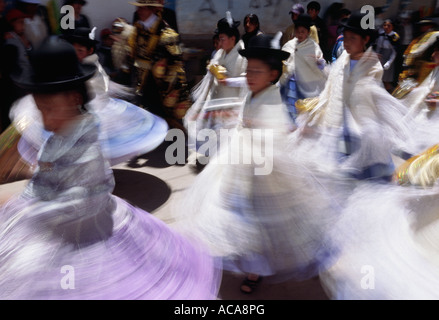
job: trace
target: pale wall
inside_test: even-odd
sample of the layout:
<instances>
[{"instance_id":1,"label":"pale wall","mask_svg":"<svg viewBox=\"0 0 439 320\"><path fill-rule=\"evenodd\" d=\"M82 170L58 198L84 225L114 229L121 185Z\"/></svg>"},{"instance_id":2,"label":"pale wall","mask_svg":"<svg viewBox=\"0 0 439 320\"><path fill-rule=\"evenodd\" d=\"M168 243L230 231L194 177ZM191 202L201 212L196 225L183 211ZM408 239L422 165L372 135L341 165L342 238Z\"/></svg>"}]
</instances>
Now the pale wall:
<instances>
[{"instance_id":1,"label":"pale wall","mask_svg":"<svg viewBox=\"0 0 439 320\"><path fill-rule=\"evenodd\" d=\"M284 31L287 26L291 24L289 12L291 7L294 3L302 3L305 7L311 1L297 0L176 0L176 7L177 18L179 25L179 30L183 37L187 36L191 38L197 35L210 36L216 28L217 21L225 16L227 10L231 11L233 18L241 22L246 14L253 13L257 15L260 19L261 27L263 31L270 34L274 34L278 31ZM88 15L93 24L97 27L98 32L104 28L110 27L113 20L117 17L122 17L131 22L135 7L124 0L88 0L88 4L83 9L83 13ZM358 9L367 4L374 6L380 6L389 5L388 9L384 15L384 18L396 16L400 7L403 2L396 0L346 0L342 1L326 0L321 0L322 9L320 15L321 17L329 5L334 2L343 2L348 9L353 10ZM416 10L423 6L430 7L435 7L437 0L416 0L408 3L407 9ZM44 5L49 0L41 0ZM64 2L58 0L59 5ZM242 24L240 30L243 32Z\"/></svg>"},{"instance_id":2,"label":"pale wall","mask_svg":"<svg viewBox=\"0 0 439 320\"><path fill-rule=\"evenodd\" d=\"M83 8L82 12L89 17L90 21L93 25L97 27L97 35L99 38L99 33L102 29L107 28L111 28L112 21L117 17L122 17L126 19L131 22L135 8L136 7L123 0L88 0L88 2ZM58 4L61 6L64 2L64 0L58 0ZM42 4L46 4L49 0L41 0Z\"/></svg>"},{"instance_id":3,"label":"pale wall","mask_svg":"<svg viewBox=\"0 0 439 320\"><path fill-rule=\"evenodd\" d=\"M289 12L294 3L302 3L306 11L306 6L310 1L272 0L273 1L261 0L230 0L226 1L192 0L187 0L183 1L177 1L176 5L179 23L182 33L191 34L202 34L211 33L215 30L217 21L226 16L226 11L230 11L234 19L241 22L241 31L243 32L242 24L245 16L250 13L256 14L259 17L261 28L264 32L273 34L279 31L283 31L292 23ZM322 7L321 13L323 13L327 6L334 1L328 0L321 0L320 3Z\"/></svg>"},{"instance_id":4,"label":"pale wall","mask_svg":"<svg viewBox=\"0 0 439 320\"><path fill-rule=\"evenodd\" d=\"M371 5L375 7L379 7L383 6L388 8L383 14L383 18L396 18L401 11L404 10L418 11L422 8L430 8L434 9L438 0L417 0L413 1L401 0L344 0L345 7L351 10L355 10L359 9L364 5Z\"/></svg>"},{"instance_id":5,"label":"pale wall","mask_svg":"<svg viewBox=\"0 0 439 320\"><path fill-rule=\"evenodd\" d=\"M182 35L191 34L209 35L215 30L217 21L225 16L227 10L231 11L233 18L242 22L246 14L253 13L259 16L262 29L267 33L275 33L278 31L283 31L291 22L289 12L293 4L299 2L305 6L311 1L273 0L176 0L176 12L179 25L179 30ZM87 5L83 7L83 13L87 15L100 32L101 29L111 27L111 22L117 17L123 17L131 22L135 7L124 0L88 0ZM322 14L328 5L336 1L330 0L321 0L322 10ZM41 0L44 5L50 0ZM58 0L60 6L64 1ZM240 30L243 32L242 25ZM259 8L255 7L259 4Z\"/></svg>"}]
</instances>

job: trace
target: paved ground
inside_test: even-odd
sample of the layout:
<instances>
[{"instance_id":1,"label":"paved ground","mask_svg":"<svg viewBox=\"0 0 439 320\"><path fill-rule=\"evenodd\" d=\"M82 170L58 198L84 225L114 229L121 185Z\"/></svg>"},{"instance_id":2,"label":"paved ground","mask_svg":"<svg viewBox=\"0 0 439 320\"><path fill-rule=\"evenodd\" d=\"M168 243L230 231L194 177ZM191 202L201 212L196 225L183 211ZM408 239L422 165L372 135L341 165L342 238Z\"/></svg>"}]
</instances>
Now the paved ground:
<instances>
[{"instance_id":1,"label":"paved ground","mask_svg":"<svg viewBox=\"0 0 439 320\"><path fill-rule=\"evenodd\" d=\"M139 207L153 214L166 222L172 222L169 215L172 208L183 194L185 190L193 181L197 174L187 165L168 165L165 160L164 153L167 146L166 142L152 152L140 157L135 161L118 165L113 167L116 183L114 193ZM255 292L249 295L242 293L239 289L243 276L227 272L224 272L219 298L226 300L326 300L327 298L317 278L302 282L296 282L292 281L278 284L270 284L263 280ZM12 195L21 191L27 182L27 179L0 185L0 203Z\"/></svg>"}]
</instances>

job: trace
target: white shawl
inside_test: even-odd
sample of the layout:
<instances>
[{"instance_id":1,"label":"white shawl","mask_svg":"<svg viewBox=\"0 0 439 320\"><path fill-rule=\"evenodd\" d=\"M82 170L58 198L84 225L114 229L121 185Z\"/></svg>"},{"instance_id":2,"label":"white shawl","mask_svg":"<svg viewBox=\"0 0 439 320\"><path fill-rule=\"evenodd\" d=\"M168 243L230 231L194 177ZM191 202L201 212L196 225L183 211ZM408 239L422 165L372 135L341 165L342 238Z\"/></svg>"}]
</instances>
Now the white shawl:
<instances>
[{"instance_id":1,"label":"white shawl","mask_svg":"<svg viewBox=\"0 0 439 320\"><path fill-rule=\"evenodd\" d=\"M303 94L305 98L317 97L322 91L324 89L327 78L327 73L325 70L321 70L318 65L325 64L323 54L319 46L315 41L308 37L304 42L299 43L297 37L287 42L282 48L282 50L289 52L290 56L284 63L284 72L280 80L281 84L285 84L292 75L294 74L299 91Z\"/></svg>"},{"instance_id":2,"label":"white shawl","mask_svg":"<svg viewBox=\"0 0 439 320\"><path fill-rule=\"evenodd\" d=\"M227 68L227 78L236 78L243 77L245 74L247 66L247 59L239 54L239 50L244 49L244 44L241 39L229 53L227 53L222 49L218 50L218 51L207 67L207 73L203 78L192 90L191 94L193 102L192 106L187 112L184 119L183 119L185 127L188 128L190 122L200 118L204 108L208 105L210 100L224 98L240 98L243 100L248 91L247 86L241 87L232 87L219 84L217 80L209 70L210 66L217 64Z\"/></svg>"},{"instance_id":3,"label":"white shawl","mask_svg":"<svg viewBox=\"0 0 439 320\"><path fill-rule=\"evenodd\" d=\"M381 81L383 69L376 53L370 47L357 63L355 69L351 72L350 55L345 51L333 65L324 90L319 97L319 101L316 107L308 114L302 114L299 123L302 128L312 127L319 137L326 139L324 145L331 145L333 149L340 140L343 128L348 128L350 135L356 137L359 149L349 157L345 164L350 167L364 168L375 163L387 163L391 150L405 149L410 141L411 128L409 122L402 121L407 109L403 104L384 89Z\"/></svg>"},{"instance_id":4,"label":"white shawl","mask_svg":"<svg viewBox=\"0 0 439 320\"><path fill-rule=\"evenodd\" d=\"M291 124L291 120L288 114L287 109L283 102L279 93L279 89L274 84L255 96L250 93L247 95L243 109L241 111L240 119L244 127L257 128L267 128L284 134L290 131Z\"/></svg>"},{"instance_id":5,"label":"white shawl","mask_svg":"<svg viewBox=\"0 0 439 320\"><path fill-rule=\"evenodd\" d=\"M414 89L405 97L401 100L409 109L409 116L416 117L422 112L427 110L428 106L426 105L425 100L428 94L439 89L439 67L436 67L426 78L419 86Z\"/></svg>"},{"instance_id":6,"label":"white shawl","mask_svg":"<svg viewBox=\"0 0 439 320\"><path fill-rule=\"evenodd\" d=\"M412 134L412 146L407 150L412 154L417 154L438 143L439 127L437 105L436 103L436 108L430 109L425 100L430 93L439 90L439 67L436 67L419 86L414 89L405 97L401 101L407 108L407 113L404 119L413 123L414 127Z\"/></svg>"},{"instance_id":7,"label":"white shawl","mask_svg":"<svg viewBox=\"0 0 439 320\"><path fill-rule=\"evenodd\" d=\"M355 72L351 72L350 67L350 56L345 50L332 67L325 88L319 97L319 102L317 106L311 113L313 120L309 123L313 125L320 124L329 127L338 127L342 126L343 118L343 106L345 105L350 108L355 118L360 119L365 112L371 108L372 112L376 112L376 106L371 100L372 96L368 93L378 90L384 90L381 83L383 69L376 54L370 47L364 54L355 67ZM367 108L361 108L360 105L367 104ZM359 98L364 95L363 99Z\"/></svg>"},{"instance_id":8,"label":"white shawl","mask_svg":"<svg viewBox=\"0 0 439 320\"><path fill-rule=\"evenodd\" d=\"M241 39L230 52L226 53L223 49L219 49L210 62L207 67L207 73L201 81L194 88L192 92L192 98L197 105L202 101L220 98L237 97L242 96L242 87L231 87L220 85L216 79L209 70L210 66L215 65L220 65L226 68L227 72L227 78L236 78L245 76L247 65L247 59L239 54L239 50L244 49L244 44Z\"/></svg>"}]
</instances>

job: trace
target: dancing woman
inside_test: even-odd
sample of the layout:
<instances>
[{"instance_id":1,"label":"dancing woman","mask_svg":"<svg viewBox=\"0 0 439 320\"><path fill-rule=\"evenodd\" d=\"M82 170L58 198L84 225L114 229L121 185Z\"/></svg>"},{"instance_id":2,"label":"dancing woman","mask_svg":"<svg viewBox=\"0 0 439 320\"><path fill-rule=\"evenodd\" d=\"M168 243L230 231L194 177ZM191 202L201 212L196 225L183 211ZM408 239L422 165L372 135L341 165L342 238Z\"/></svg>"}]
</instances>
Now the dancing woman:
<instances>
[{"instance_id":1,"label":"dancing woman","mask_svg":"<svg viewBox=\"0 0 439 320\"><path fill-rule=\"evenodd\" d=\"M230 12L226 12L226 17L218 21L217 28L221 47L207 66L207 73L193 91L192 97L194 102L184 118L184 123L189 135L189 163L194 165L197 161L203 164L208 162L209 157L213 156L213 152L203 154L198 152L200 145L197 140L198 134L202 129L210 129L218 133L221 128L233 128L237 123L239 108L247 92L247 86L245 82L245 71L247 64L246 58L239 54L239 50L244 49L244 43L240 38L239 26L240 22L233 19Z\"/></svg>"},{"instance_id":2,"label":"dancing woman","mask_svg":"<svg viewBox=\"0 0 439 320\"><path fill-rule=\"evenodd\" d=\"M96 72L86 83L93 98L89 103L90 111L97 115L100 122L100 138L105 156L112 166L129 160L153 150L163 142L168 130L168 126L164 119L127 101L134 96L129 88L111 81L98 59L95 49L97 42L94 35L95 29L83 28L77 28L71 33L61 37L74 46L80 63L85 64L92 64L96 66ZM18 148L23 158L31 165L35 164L38 152L50 133L45 130L43 124L32 95L29 94L15 103L11 113L14 125L18 128L22 138L18 144Z\"/></svg>"},{"instance_id":3,"label":"dancing woman","mask_svg":"<svg viewBox=\"0 0 439 320\"><path fill-rule=\"evenodd\" d=\"M331 267L320 274L320 280L326 292L331 299L355 300L437 300L439 296L438 290L439 282L439 257L438 238L439 216L438 212L439 202L439 149L437 144L407 160L395 170L393 184L381 184L377 183L365 184L356 189L348 200L344 209L329 236L333 245L337 246L339 254L338 259Z\"/></svg>"},{"instance_id":4,"label":"dancing woman","mask_svg":"<svg viewBox=\"0 0 439 320\"><path fill-rule=\"evenodd\" d=\"M108 162L103 155L99 138L99 126L96 116L88 111L89 94L85 82L92 77L96 70L94 65L80 65L72 45L56 37L50 37L33 54L31 60L33 73L16 80L17 84L31 92L42 118L45 130L52 132L38 153L38 165L23 193L10 199L0 210L0 298L17 300L34 299L112 300L131 299L216 299L220 278L214 261L200 245L188 238L184 238L152 215L131 205L122 199L113 195L114 178Z\"/></svg>"},{"instance_id":5,"label":"dancing woman","mask_svg":"<svg viewBox=\"0 0 439 320\"><path fill-rule=\"evenodd\" d=\"M285 66L283 74L280 80L281 86L281 92L293 120L297 117L297 112L295 108L295 104L297 100L301 99L317 97L324 89L327 78L326 62L320 47L310 36L310 29L312 25L312 21L310 16L302 13L295 21L295 37L284 45L282 49L290 53L290 57L285 62Z\"/></svg>"},{"instance_id":6,"label":"dancing woman","mask_svg":"<svg viewBox=\"0 0 439 320\"><path fill-rule=\"evenodd\" d=\"M431 146L439 142L437 138L439 131L439 127L437 123L438 115L437 109L439 93L439 35L434 42L426 49L426 54L430 55L435 67L420 85L410 91L406 96L401 99L401 102L405 104L407 108L407 118L412 119L415 130L412 133L412 144L408 151L413 155L419 154Z\"/></svg>"},{"instance_id":7,"label":"dancing woman","mask_svg":"<svg viewBox=\"0 0 439 320\"><path fill-rule=\"evenodd\" d=\"M332 66L324 89L317 99L300 99L296 105L301 112L296 120L300 128L293 134L291 141L292 153L307 160L308 167L330 185L329 189L334 190L334 195L342 204L356 184L363 181L378 180L385 183L390 181L394 169L393 154L405 149L410 137L410 121L406 122L402 120L406 113L406 107L383 88L382 80L383 69L377 55L370 46L374 36L374 30L362 28L361 22L365 15L358 12L352 14L344 25L344 41L345 51ZM336 188L337 183L341 189Z\"/></svg>"},{"instance_id":8,"label":"dancing woman","mask_svg":"<svg viewBox=\"0 0 439 320\"><path fill-rule=\"evenodd\" d=\"M288 58L289 53L280 49L280 37L261 35L251 39L247 48L238 52L248 60L246 76L250 91L240 112L239 123L231 133L230 143L222 147L200 174L186 194L176 213L176 225L190 234L196 234L209 245L213 255L224 259L224 269L246 275L241 287L244 294L253 292L262 278L278 282L290 279L301 280L312 277L329 264L332 257L325 240L325 233L335 217L337 207L326 192L298 158L290 158L286 151L291 127L291 121L276 84L281 76L283 67L282 61Z\"/></svg>"}]
</instances>

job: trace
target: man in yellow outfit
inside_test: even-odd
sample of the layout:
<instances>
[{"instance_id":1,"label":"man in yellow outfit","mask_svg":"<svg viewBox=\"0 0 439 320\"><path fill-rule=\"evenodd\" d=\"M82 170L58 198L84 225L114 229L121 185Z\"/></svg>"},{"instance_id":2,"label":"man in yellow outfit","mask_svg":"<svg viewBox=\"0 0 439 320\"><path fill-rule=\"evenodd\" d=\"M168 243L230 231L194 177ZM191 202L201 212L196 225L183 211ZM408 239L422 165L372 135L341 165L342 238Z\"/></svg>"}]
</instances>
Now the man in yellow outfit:
<instances>
[{"instance_id":1,"label":"man in yellow outfit","mask_svg":"<svg viewBox=\"0 0 439 320\"><path fill-rule=\"evenodd\" d=\"M439 35L439 31L436 31L437 23L431 19L426 18L416 23L421 34L412 41L404 52L403 70L399 76L399 82L398 86L392 94L398 98L402 98L412 89L422 82L434 68L436 65L431 60L431 53L427 50L436 40Z\"/></svg>"},{"instance_id":2,"label":"man in yellow outfit","mask_svg":"<svg viewBox=\"0 0 439 320\"><path fill-rule=\"evenodd\" d=\"M118 31L121 36L114 48L117 61L125 59L124 69L131 74L136 93L138 105L165 119L171 128L184 129L182 119L190 105L189 92L184 66L179 34L164 21L161 14L163 6L163 1L157 0L137 0L129 3L137 7L137 21L130 25L123 21L119 21L120 27Z\"/></svg>"}]
</instances>

